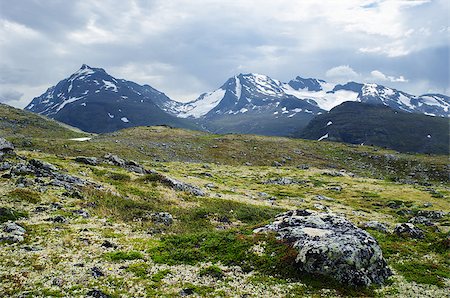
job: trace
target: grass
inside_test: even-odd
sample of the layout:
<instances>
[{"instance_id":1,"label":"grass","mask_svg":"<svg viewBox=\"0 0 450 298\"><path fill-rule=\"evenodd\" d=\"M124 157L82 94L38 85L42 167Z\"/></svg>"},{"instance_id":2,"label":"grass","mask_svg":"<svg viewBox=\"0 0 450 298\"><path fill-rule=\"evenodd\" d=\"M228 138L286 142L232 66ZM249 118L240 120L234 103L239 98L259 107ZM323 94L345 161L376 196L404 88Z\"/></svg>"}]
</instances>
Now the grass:
<instances>
[{"instance_id":1,"label":"grass","mask_svg":"<svg viewBox=\"0 0 450 298\"><path fill-rule=\"evenodd\" d=\"M104 258L110 261L115 261L132 260L143 259L144 257L142 253L137 251L113 251L115 252L110 252L103 254Z\"/></svg>"},{"instance_id":2,"label":"grass","mask_svg":"<svg viewBox=\"0 0 450 298\"><path fill-rule=\"evenodd\" d=\"M34 191L28 189L22 188L18 188L9 192L7 195L9 198L21 201L30 202L28 203L36 204L40 202L41 201L40 194Z\"/></svg>"},{"instance_id":3,"label":"grass","mask_svg":"<svg viewBox=\"0 0 450 298\"><path fill-rule=\"evenodd\" d=\"M25 218L28 217L28 212L16 210L11 208L5 207L0 207L0 223L6 222L9 221L14 221L21 218Z\"/></svg>"}]
</instances>

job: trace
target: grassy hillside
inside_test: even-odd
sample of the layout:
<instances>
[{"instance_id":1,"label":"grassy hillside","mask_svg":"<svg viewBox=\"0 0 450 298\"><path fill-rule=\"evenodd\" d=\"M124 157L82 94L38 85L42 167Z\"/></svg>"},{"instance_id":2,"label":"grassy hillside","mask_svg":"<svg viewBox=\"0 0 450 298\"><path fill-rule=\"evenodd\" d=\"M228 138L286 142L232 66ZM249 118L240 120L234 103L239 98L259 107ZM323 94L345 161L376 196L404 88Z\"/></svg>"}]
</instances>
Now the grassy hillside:
<instances>
[{"instance_id":1,"label":"grassy hillside","mask_svg":"<svg viewBox=\"0 0 450 298\"><path fill-rule=\"evenodd\" d=\"M268 297L445 297L450 289L450 259L448 239L450 231L450 187L448 179L448 156L440 155L403 154L374 147L295 139L246 135L218 135L163 126L131 128L108 134L90 136L92 140L81 142L69 139L87 135L62 127L58 123L8 107L0 120L1 132L17 145L16 156L4 157L6 162L16 170L35 159L53 164L58 174L51 177L25 170L12 175L10 169L0 170L0 224L9 220L16 222L26 229L23 242L16 243L0 242L0 297L71 297L76 296L117 297ZM359 227L371 219L384 223L390 231L398 224L424 214L444 214L430 225L425 222L415 224L426 234L421 240L364 228L377 240L388 263L394 274L385 285L366 288L353 288L323 276L301 273L294 264L295 252L272 235L253 235L252 230L272 221L276 214L291 209L307 209L340 214ZM107 153L112 153L157 173L138 174L123 166L111 165L101 158ZM199 189L206 195L202 196L174 189L160 179L161 174ZM95 166L75 161L76 156L90 156L100 158ZM154 214L164 211L172 216L172 221L165 221ZM270 183L287 177L296 183L287 184ZM68 181L87 181L83 186L62 182L57 179Z\"/></svg>"},{"instance_id":2,"label":"grassy hillside","mask_svg":"<svg viewBox=\"0 0 450 298\"><path fill-rule=\"evenodd\" d=\"M449 147L450 123L447 118L427 116L422 114L409 113L396 111L384 106L373 105L354 102L346 102L334 108L326 114L320 115L313 119L302 131L298 136L303 138L316 140L327 134L329 135L326 140L356 144L372 145L389 148L403 152L412 152L442 154L449 154Z\"/></svg>"},{"instance_id":3,"label":"grassy hillside","mask_svg":"<svg viewBox=\"0 0 450 298\"><path fill-rule=\"evenodd\" d=\"M46 139L46 140L58 138L59 139L65 139L82 137L86 137L87 134L69 126L50 119L46 117L44 117L3 104L0 104L0 135L14 141L19 144L30 142L33 139Z\"/></svg>"}]
</instances>

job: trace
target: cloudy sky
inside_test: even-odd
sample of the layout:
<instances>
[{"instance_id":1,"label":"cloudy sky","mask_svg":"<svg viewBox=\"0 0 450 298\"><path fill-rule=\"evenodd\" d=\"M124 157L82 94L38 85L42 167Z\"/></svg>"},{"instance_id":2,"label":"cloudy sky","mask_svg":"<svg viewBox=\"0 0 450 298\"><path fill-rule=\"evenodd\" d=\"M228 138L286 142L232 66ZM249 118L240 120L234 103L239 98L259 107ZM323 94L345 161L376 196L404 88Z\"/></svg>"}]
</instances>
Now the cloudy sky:
<instances>
[{"instance_id":1,"label":"cloudy sky","mask_svg":"<svg viewBox=\"0 0 450 298\"><path fill-rule=\"evenodd\" d=\"M227 78L239 73L257 72L286 82L296 76L321 78L333 82L354 81L379 83L415 94L430 92L450 93L449 73L450 19L449 0L410 0L406 1L358 0L302 0L149 0L145 1L105 0L100 1L86 0L24 0L18 1L0 0L0 101L23 108L30 100L75 71L84 63L94 67L102 67L113 76L151 85L176 100L184 101L194 99L201 93L219 88Z\"/></svg>"}]
</instances>

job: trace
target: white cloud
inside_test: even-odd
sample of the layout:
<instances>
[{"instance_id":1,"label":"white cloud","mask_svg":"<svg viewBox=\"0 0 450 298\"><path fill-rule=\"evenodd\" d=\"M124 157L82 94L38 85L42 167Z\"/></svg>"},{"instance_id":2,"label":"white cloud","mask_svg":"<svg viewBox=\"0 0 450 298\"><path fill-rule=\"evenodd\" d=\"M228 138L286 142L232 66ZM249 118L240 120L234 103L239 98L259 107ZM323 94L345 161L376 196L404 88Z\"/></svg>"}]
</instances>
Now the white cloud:
<instances>
[{"instance_id":1,"label":"white cloud","mask_svg":"<svg viewBox=\"0 0 450 298\"><path fill-rule=\"evenodd\" d=\"M398 77L392 76L388 76L383 73L382 72L377 70L373 70L370 74L371 74L371 78L380 81L398 82L403 83L408 82L408 80L404 78L405 77L401 75Z\"/></svg>"},{"instance_id":2,"label":"white cloud","mask_svg":"<svg viewBox=\"0 0 450 298\"><path fill-rule=\"evenodd\" d=\"M358 78L360 75L355 71L348 65L341 65L332 68L326 71L326 72L325 76L337 82L344 82Z\"/></svg>"}]
</instances>

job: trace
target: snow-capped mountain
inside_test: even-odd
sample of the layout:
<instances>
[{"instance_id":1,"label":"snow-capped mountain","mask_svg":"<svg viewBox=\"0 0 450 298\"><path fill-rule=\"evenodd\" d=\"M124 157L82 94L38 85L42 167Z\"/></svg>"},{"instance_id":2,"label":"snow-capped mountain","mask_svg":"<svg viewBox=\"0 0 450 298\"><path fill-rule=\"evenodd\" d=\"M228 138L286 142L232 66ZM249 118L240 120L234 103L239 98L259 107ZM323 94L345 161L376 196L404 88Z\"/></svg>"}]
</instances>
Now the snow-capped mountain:
<instances>
[{"instance_id":1,"label":"snow-capped mountain","mask_svg":"<svg viewBox=\"0 0 450 298\"><path fill-rule=\"evenodd\" d=\"M140 85L133 82L114 78L100 68L93 68L83 64L81 68L69 77L61 81L56 85L51 87L42 95L33 99L25 109L60 121L90 132L107 132L131 126L165 124L183 127L191 127L185 120L174 117L161 110L156 103L171 101L165 94L147 85Z\"/></svg>"},{"instance_id":2,"label":"snow-capped mountain","mask_svg":"<svg viewBox=\"0 0 450 298\"><path fill-rule=\"evenodd\" d=\"M229 79L218 89L201 95L196 100L183 104L168 103L165 107L171 106L170 112L182 118L194 118L205 128L211 131L223 133L229 132L277 135L289 135L292 130L304 125L316 115L325 112L316 103L308 99L300 100L294 96L285 92L282 83L267 76L251 73L249 74L240 74Z\"/></svg>"},{"instance_id":3,"label":"snow-capped mountain","mask_svg":"<svg viewBox=\"0 0 450 298\"><path fill-rule=\"evenodd\" d=\"M233 114L257 112L272 110L277 115L287 117L298 111L305 113L320 114L323 110L328 111L344 102L353 101L374 104L384 105L397 110L409 112L422 113L427 115L449 117L450 97L439 94L427 94L419 96L412 95L402 91L376 84L349 82L343 85L330 83L318 79L297 77L286 84L263 75L255 74L240 74L228 80L225 84L215 91L203 94L195 100L184 104L172 101L168 102L165 110L182 118L203 118L207 119L219 115ZM289 101L289 105L284 104L285 99Z\"/></svg>"},{"instance_id":4,"label":"snow-capped mountain","mask_svg":"<svg viewBox=\"0 0 450 298\"><path fill-rule=\"evenodd\" d=\"M322 80L310 79L303 79L298 77L287 84L282 84L286 93L291 94L300 99L309 99L315 101L318 106L325 110L330 110L344 102L349 101L353 101L387 106L396 110L419 113L434 116L449 117L450 97L439 94L427 94L419 96L412 95L402 91L372 83L363 83L349 82L343 85L338 84L336 85L328 83Z\"/></svg>"}]
</instances>

